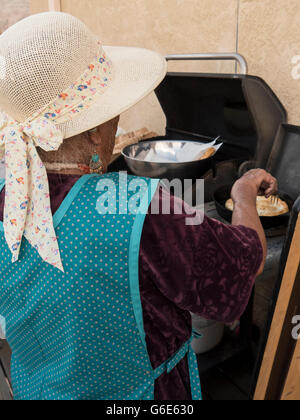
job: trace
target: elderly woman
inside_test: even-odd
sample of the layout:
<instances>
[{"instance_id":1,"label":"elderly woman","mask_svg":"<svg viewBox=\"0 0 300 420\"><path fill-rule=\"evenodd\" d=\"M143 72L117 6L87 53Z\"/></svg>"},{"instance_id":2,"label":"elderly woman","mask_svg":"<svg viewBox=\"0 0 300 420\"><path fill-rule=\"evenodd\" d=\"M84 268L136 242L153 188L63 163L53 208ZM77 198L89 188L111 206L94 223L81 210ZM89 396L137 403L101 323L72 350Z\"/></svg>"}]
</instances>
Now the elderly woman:
<instances>
[{"instance_id":1,"label":"elderly woman","mask_svg":"<svg viewBox=\"0 0 300 420\"><path fill-rule=\"evenodd\" d=\"M15 399L33 400L138 399L202 399L196 359L190 345L192 332L190 311L217 321L230 322L239 318L248 303L256 276L262 272L266 255L266 242L256 209L256 194L270 195L276 192L276 180L262 170L252 171L237 182L231 192L235 207L232 227L205 217L200 226L185 226L186 215L177 211L184 204L160 189L155 181L130 177L121 185L118 173L105 173L113 151L119 115L153 90L165 76L166 63L158 54L145 50L130 48L104 48L82 23L69 15L49 13L31 17L15 25L0 37L0 53L4 58L5 67L0 84L0 139L6 165L6 180L2 183L0 199L0 247L2 258L0 266L0 315L5 318L7 338L12 350L12 379ZM171 215L146 213L151 201L157 204L165 198L171 200ZM127 204L141 180L144 188L139 211L128 211Z\"/></svg>"}]
</instances>

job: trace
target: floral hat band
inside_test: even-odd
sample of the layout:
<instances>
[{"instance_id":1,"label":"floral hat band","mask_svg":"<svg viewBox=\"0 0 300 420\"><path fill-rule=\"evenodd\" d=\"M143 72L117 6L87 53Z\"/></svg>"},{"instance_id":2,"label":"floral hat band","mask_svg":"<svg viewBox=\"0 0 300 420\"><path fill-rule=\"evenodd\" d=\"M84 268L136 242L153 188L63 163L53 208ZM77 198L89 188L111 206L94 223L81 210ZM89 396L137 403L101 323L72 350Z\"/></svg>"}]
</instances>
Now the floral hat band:
<instances>
[{"instance_id":1,"label":"floral hat band","mask_svg":"<svg viewBox=\"0 0 300 420\"><path fill-rule=\"evenodd\" d=\"M88 109L96 96L105 92L113 78L113 72L112 65L99 43L99 50L93 61L76 82L57 96L55 100L37 112L23 123L19 123L5 113L0 113L0 158L5 158L6 174L6 184L4 218L3 222L6 240L12 255L12 262L18 261L23 235L46 262L63 271L63 267L51 212L49 188L46 169L37 152L36 147L40 147L46 151L57 151L63 141L64 136L57 126L72 119L76 115L82 111Z\"/></svg>"}]
</instances>

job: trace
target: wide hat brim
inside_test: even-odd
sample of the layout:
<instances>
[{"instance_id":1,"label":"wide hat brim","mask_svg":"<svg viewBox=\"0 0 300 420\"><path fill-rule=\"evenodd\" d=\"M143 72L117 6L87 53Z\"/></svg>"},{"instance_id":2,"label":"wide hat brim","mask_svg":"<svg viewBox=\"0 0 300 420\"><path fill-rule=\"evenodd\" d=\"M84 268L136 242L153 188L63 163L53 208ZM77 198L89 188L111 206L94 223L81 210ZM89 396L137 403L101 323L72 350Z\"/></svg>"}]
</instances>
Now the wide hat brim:
<instances>
[{"instance_id":1,"label":"wide hat brim","mask_svg":"<svg viewBox=\"0 0 300 420\"><path fill-rule=\"evenodd\" d=\"M139 48L123 47L102 47L113 63L114 73L114 77L106 91L96 96L92 104L89 108L82 111L67 122L60 125L59 126L66 139L92 129L116 117L131 108L147 96L159 85L166 75L167 69L167 62L161 55L153 51Z\"/></svg>"}]
</instances>

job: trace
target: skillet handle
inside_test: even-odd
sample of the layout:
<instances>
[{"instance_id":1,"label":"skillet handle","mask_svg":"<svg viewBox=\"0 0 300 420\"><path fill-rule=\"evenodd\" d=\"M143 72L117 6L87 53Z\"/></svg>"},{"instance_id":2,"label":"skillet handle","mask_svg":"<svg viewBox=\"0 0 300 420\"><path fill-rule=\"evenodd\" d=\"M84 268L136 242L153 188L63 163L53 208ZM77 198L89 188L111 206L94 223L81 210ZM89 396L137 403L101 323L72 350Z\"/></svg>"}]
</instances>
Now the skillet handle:
<instances>
[{"instance_id":1,"label":"skillet handle","mask_svg":"<svg viewBox=\"0 0 300 420\"><path fill-rule=\"evenodd\" d=\"M215 61L219 60L224 61L230 61L234 60L239 64L240 68L240 74L244 75L248 75L248 67L246 59L241 55L237 53L203 53L201 54L181 54L167 55L166 58L167 61Z\"/></svg>"}]
</instances>

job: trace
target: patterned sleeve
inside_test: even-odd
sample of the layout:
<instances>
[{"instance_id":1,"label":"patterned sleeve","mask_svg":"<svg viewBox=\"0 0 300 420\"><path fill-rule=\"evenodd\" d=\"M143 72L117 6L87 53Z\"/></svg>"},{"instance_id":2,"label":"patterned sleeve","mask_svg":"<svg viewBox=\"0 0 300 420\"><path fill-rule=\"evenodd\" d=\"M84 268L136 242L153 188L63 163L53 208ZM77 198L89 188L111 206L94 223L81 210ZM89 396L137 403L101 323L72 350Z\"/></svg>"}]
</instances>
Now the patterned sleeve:
<instances>
[{"instance_id":1,"label":"patterned sleeve","mask_svg":"<svg viewBox=\"0 0 300 420\"><path fill-rule=\"evenodd\" d=\"M151 272L151 278L161 293L180 308L194 313L205 318L227 323L239 319L244 312L249 301L256 277L263 258L263 249L257 233L252 229L242 226L230 226L206 217L201 225L195 226L186 226L186 214L177 215L173 213L169 215L147 215L142 236L141 249L141 263L144 269ZM172 197L172 203L171 208L182 205L182 201ZM162 200L161 194L157 193L153 200Z\"/></svg>"}]
</instances>

